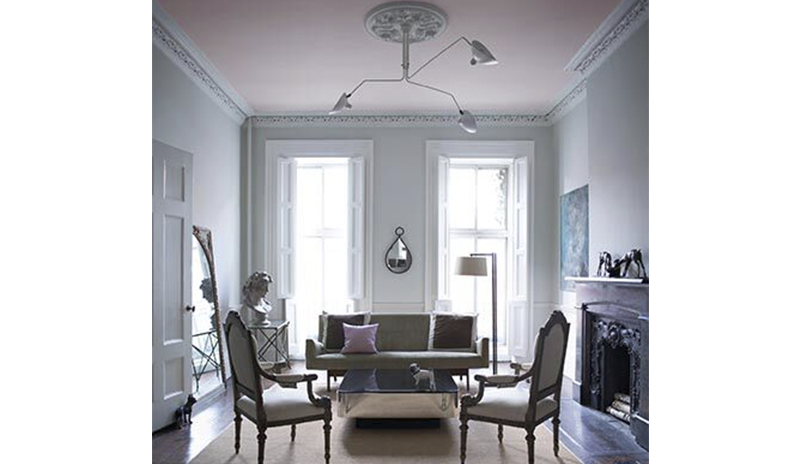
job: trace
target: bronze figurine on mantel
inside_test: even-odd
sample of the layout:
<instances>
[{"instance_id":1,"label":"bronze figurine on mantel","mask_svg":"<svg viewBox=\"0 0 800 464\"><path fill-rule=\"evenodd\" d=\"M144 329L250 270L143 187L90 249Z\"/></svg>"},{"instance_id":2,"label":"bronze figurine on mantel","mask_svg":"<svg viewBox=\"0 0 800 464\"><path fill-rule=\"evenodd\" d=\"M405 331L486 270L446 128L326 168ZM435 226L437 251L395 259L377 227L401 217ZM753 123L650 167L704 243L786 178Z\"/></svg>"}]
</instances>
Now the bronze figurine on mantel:
<instances>
[{"instance_id":1,"label":"bronze figurine on mantel","mask_svg":"<svg viewBox=\"0 0 800 464\"><path fill-rule=\"evenodd\" d=\"M612 255L607 251L600 252L598 269L596 276L604 278L642 278L644 283L648 282L648 278L642 255L641 249L633 249L621 258L617 259L612 259ZM636 276L628 276L628 272L632 270L631 264L636 264Z\"/></svg>"}]
</instances>

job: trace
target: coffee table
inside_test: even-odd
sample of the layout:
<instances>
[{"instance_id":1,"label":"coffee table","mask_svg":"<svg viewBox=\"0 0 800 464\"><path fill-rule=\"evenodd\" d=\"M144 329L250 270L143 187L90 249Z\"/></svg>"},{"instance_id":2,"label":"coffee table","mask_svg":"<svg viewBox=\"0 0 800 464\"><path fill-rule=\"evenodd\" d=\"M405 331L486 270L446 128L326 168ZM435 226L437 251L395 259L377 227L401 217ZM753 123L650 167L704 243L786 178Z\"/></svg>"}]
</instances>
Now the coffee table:
<instances>
[{"instance_id":1,"label":"coffee table","mask_svg":"<svg viewBox=\"0 0 800 464\"><path fill-rule=\"evenodd\" d=\"M417 385L409 370L405 369L354 369L347 371L339 387L337 395L337 413L339 417L357 419L358 427L407 425L414 426L437 426L440 418L452 418L457 416L458 388L447 370L434 370L434 385L431 389L427 382Z\"/></svg>"}]
</instances>

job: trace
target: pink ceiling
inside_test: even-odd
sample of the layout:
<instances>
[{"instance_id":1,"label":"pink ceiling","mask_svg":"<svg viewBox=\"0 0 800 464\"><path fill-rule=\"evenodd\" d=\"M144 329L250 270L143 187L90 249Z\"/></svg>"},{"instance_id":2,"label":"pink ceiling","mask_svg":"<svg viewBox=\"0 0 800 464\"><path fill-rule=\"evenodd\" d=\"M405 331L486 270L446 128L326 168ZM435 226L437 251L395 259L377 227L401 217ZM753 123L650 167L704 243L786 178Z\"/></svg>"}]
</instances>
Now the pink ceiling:
<instances>
[{"instance_id":1,"label":"pink ceiling","mask_svg":"<svg viewBox=\"0 0 800 464\"><path fill-rule=\"evenodd\" d=\"M259 114L318 113L329 110L342 92L351 90L362 78L400 77L401 45L377 41L365 31L363 20L368 10L383 2L379 0L159 0L161 5ZM620 0L432 0L448 14L448 28L438 39L411 45L411 71L460 35L483 42L501 62L497 67L469 66L470 52L465 44L459 44L418 75L416 80L454 92L464 108L477 113L539 113L551 108L559 94L575 77L563 67ZM455 109L447 97L405 84L374 84L364 86L352 99L352 114L448 113Z\"/></svg>"}]
</instances>

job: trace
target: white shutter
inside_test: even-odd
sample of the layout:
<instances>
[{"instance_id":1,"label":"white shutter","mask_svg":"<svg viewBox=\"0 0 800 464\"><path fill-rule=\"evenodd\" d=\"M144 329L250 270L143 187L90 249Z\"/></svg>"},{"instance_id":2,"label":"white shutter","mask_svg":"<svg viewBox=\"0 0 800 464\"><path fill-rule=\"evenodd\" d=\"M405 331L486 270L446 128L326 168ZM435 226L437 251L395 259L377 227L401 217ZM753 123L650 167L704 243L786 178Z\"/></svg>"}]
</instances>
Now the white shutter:
<instances>
[{"instance_id":1,"label":"white shutter","mask_svg":"<svg viewBox=\"0 0 800 464\"><path fill-rule=\"evenodd\" d=\"M278 298L288 299L294 297L295 288L296 230L296 161L289 158L281 157L277 159L278 165L277 200L278 198L277 221L277 275L275 276Z\"/></svg>"},{"instance_id":2,"label":"white shutter","mask_svg":"<svg viewBox=\"0 0 800 464\"><path fill-rule=\"evenodd\" d=\"M438 209L437 232L437 249L438 255L437 264L438 268L437 277L437 300L448 300L450 292L450 275L452 271L450 263L449 230L449 176L450 160L445 156L439 156L438 163Z\"/></svg>"},{"instance_id":3,"label":"white shutter","mask_svg":"<svg viewBox=\"0 0 800 464\"><path fill-rule=\"evenodd\" d=\"M529 323L528 319L529 309L527 292L528 260L528 222L527 218L528 180L528 165L526 156L514 160L512 186L512 217L513 225L512 242L513 246L512 289L512 293L509 303L510 321L511 325L509 330L510 344L510 351L513 356L525 358L529 355Z\"/></svg>"},{"instance_id":4,"label":"white shutter","mask_svg":"<svg viewBox=\"0 0 800 464\"><path fill-rule=\"evenodd\" d=\"M364 259L365 223L365 161L363 157L354 157L349 159L348 164L348 221L347 232L348 266L348 297L354 300L360 300L364 298L364 272L365 264Z\"/></svg>"}]
</instances>

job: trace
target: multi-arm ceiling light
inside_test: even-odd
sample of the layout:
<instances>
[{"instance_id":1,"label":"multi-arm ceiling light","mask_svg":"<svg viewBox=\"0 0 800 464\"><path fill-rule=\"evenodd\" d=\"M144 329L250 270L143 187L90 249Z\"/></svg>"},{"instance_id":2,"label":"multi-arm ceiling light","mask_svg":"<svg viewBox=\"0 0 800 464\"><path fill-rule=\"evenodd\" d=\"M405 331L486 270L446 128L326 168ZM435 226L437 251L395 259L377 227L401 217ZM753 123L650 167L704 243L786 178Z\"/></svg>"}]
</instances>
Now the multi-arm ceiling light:
<instances>
[{"instance_id":1,"label":"multi-arm ceiling light","mask_svg":"<svg viewBox=\"0 0 800 464\"><path fill-rule=\"evenodd\" d=\"M382 40L402 43L402 77L394 79L364 79L351 91L342 94L329 114L337 114L352 107L349 100L363 84L375 82L404 82L449 96L455 104L460 114L458 122L461 128L470 133L477 132L477 124L473 115L468 111L463 109L454 95L447 91L412 80L418 73L451 48L462 41L471 47L472 54L471 65L494 65L499 63L486 46L476 40L471 41L462 36L443 49L422 65L415 72L410 72L409 48L411 43L429 40L436 37L443 32L447 24L447 18L444 12L434 5L416 2L393 2L378 6L367 14L365 21L366 27L369 33Z\"/></svg>"}]
</instances>

